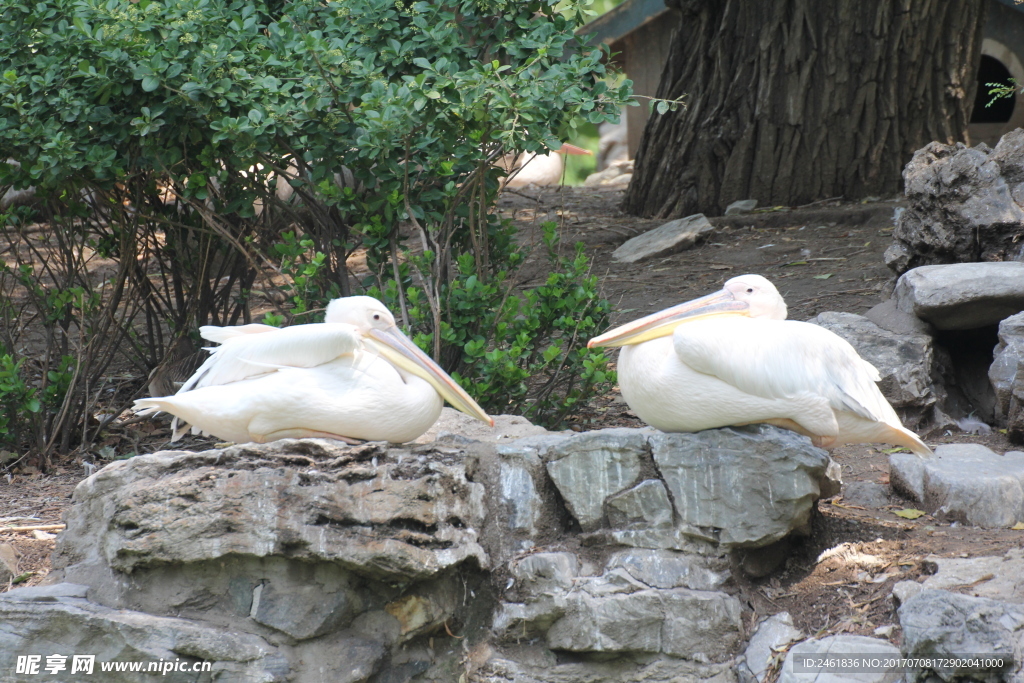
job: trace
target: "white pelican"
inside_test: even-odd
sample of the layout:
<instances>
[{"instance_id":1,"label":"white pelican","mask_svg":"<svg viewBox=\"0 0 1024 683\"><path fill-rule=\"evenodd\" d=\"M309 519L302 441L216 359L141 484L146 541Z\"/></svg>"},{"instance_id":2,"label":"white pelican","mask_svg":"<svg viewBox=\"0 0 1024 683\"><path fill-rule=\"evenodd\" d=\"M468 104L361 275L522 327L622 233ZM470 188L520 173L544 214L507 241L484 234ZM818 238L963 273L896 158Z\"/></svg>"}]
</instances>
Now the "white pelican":
<instances>
[{"instance_id":1,"label":"white pelican","mask_svg":"<svg viewBox=\"0 0 1024 683\"><path fill-rule=\"evenodd\" d=\"M398 329L391 313L378 300L363 295L336 299L328 304L325 323L298 325L282 329L258 324L230 327L201 327L202 338L221 344L175 395L137 400L135 406L143 415L163 411L175 415L173 440L178 440L188 427L177 427L178 418L192 425L193 432L203 432L231 442L265 442L285 438L323 437L344 440L385 440L398 443L416 439L437 420L445 399L456 408L493 426L493 421L462 388Z\"/></svg>"},{"instance_id":2,"label":"white pelican","mask_svg":"<svg viewBox=\"0 0 1024 683\"><path fill-rule=\"evenodd\" d=\"M592 155L591 151L569 144L565 143L557 150L552 151L545 155L534 153L518 155L505 155L497 164L511 176L505 182L505 187L516 188L526 187L530 185L545 186L558 185L562 183L564 172L563 155Z\"/></svg>"},{"instance_id":3,"label":"white pelican","mask_svg":"<svg viewBox=\"0 0 1024 683\"><path fill-rule=\"evenodd\" d=\"M915 434L905 428L875 384L880 378L876 369L858 355L850 344L832 332L811 323L786 320L787 308L780 294L766 278L758 275L743 275L729 280L721 292L681 304L619 327L590 340L587 347L622 346L618 363L620 391L632 410L647 423L665 432L684 432L765 422L810 436L816 446L827 448L846 443L886 442L903 446L922 456L932 452Z\"/></svg>"}]
</instances>

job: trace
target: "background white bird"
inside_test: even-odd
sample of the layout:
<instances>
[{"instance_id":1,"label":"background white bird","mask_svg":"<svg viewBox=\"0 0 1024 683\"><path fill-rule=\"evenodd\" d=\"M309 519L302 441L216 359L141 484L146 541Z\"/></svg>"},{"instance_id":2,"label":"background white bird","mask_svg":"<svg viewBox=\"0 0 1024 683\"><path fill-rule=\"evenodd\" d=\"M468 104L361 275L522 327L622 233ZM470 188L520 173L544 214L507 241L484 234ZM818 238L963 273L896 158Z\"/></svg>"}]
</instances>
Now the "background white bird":
<instances>
[{"instance_id":1,"label":"background white bird","mask_svg":"<svg viewBox=\"0 0 1024 683\"><path fill-rule=\"evenodd\" d=\"M815 445L828 448L845 443L883 442L901 445L922 456L932 453L916 434L906 429L875 384L880 378L876 368L860 357L847 341L815 324L786 320L787 306L775 286L761 275L743 275L729 280L721 292L684 303L619 327L589 341L588 347L622 346L618 364L620 390L633 411L647 423L666 432L685 432L755 423L770 423L810 436Z\"/></svg>"},{"instance_id":2,"label":"background white bird","mask_svg":"<svg viewBox=\"0 0 1024 683\"><path fill-rule=\"evenodd\" d=\"M281 329L257 324L232 327L201 327L202 338L220 343L176 395L136 400L135 407L142 415L164 411L175 415L173 440L177 440L189 427L176 424L179 419L191 425L194 432L208 433L230 442L263 442L286 438L322 437L346 440L385 440L398 443L414 439L426 431L439 416L444 400L464 412L493 426L493 421L465 391L397 328L393 316L380 301L362 295L333 300L328 306L324 323L299 325Z\"/></svg>"}]
</instances>

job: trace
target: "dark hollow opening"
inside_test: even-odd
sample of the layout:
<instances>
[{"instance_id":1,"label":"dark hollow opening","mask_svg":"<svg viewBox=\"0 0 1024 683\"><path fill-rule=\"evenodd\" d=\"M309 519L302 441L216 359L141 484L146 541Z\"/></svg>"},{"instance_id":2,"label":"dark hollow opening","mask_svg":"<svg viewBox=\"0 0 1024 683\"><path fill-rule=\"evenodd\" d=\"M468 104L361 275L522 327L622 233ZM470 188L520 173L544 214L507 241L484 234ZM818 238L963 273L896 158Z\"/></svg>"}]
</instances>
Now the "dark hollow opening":
<instances>
[{"instance_id":1,"label":"dark hollow opening","mask_svg":"<svg viewBox=\"0 0 1024 683\"><path fill-rule=\"evenodd\" d=\"M996 58L986 55L982 55L978 75L977 90L970 123L1007 123L1013 115L1016 97L999 98L988 107L985 105L993 98L989 95L990 83L996 83L1010 85L1011 74L1005 65Z\"/></svg>"},{"instance_id":2,"label":"dark hollow opening","mask_svg":"<svg viewBox=\"0 0 1024 683\"><path fill-rule=\"evenodd\" d=\"M938 331L935 336L936 346L948 354L948 365L943 372L953 417L972 414L979 419L991 424L994 416L995 395L988 378L988 370L993 361L993 351L998 342L998 324L974 329Z\"/></svg>"}]
</instances>

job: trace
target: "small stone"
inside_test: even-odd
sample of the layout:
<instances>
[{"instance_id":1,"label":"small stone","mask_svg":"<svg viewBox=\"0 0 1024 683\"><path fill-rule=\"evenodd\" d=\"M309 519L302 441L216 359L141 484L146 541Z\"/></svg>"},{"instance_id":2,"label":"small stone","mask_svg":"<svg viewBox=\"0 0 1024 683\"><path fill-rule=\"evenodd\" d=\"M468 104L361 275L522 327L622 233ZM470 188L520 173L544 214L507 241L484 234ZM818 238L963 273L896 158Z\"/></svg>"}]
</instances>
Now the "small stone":
<instances>
[{"instance_id":1,"label":"small stone","mask_svg":"<svg viewBox=\"0 0 1024 683\"><path fill-rule=\"evenodd\" d=\"M624 527L633 524L639 524L647 526L671 525L673 514L672 507L664 483L659 480L646 480L632 488L609 497L606 502L607 515L611 526Z\"/></svg>"},{"instance_id":2,"label":"small stone","mask_svg":"<svg viewBox=\"0 0 1024 683\"><path fill-rule=\"evenodd\" d=\"M714 227L703 214L696 214L675 220L630 239L615 250L612 256L614 261L624 263L633 263L662 256L666 256L689 248L713 231Z\"/></svg>"},{"instance_id":3,"label":"small stone","mask_svg":"<svg viewBox=\"0 0 1024 683\"><path fill-rule=\"evenodd\" d=\"M758 203L758 201L754 199L748 199L744 200L738 200L731 203L727 206L724 215L728 216L745 214L749 213L755 209Z\"/></svg>"},{"instance_id":4,"label":"small stone","mask_svg":"<svg viewBox=\"0 0 1024 683\"><path fill-rule=\"evenodd\" d=\"M741 683L763 682L768 672L770 663L776 655L776 650L783 648L789 644L803 638L804 634L794 627L791 615L787 612L781 612L765 619L758 624L745 651L744 662L738 667Z\"/></svg>"},{"instance_id":5,"label":"small stone","mask_svg":"<svg viewBox=\"0 0 1024 683\"><path fill-rule=\"evenodd\" d=\"M0 585L5 586L11 581L19 575L18 556L13 546L6 543L0 544Z\"/></svg>"}]
</instances>

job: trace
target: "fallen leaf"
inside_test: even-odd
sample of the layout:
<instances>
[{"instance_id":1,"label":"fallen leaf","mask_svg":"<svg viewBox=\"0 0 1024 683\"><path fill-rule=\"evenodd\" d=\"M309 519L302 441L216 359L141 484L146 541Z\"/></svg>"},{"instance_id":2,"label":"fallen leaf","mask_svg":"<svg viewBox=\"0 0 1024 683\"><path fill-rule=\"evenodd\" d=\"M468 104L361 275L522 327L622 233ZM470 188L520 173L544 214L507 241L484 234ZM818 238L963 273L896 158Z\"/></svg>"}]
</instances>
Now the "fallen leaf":
<instances>
[{"instance_id":1,"label":"fallen leaf","mask_svg":"<svg viewBox=\"0 0 1024 683\"><path fill-rule=\"evenodd\" d=\"M882 449L882 453L891 454L899 452L910 452L906 448L902 447L897 447L893 448L887 449Z\"/></svg>"},{"instance_id":2,"label":"fallen leaf","mask_svg":"<svg viewBox=\"0 0 1024 683\"><path fill-rule=\"evenodd\" d=\"M805 259L801 261L796 261L784 264L784 266L808 265L808 263Z\"/></svg>"},{"instance_id":3,"label":"fallen leaf","mask_svg":"<svg viewBox=\"0 0 1024 683\"><path fill-rule=\"evenodd\" d=\"M823 280L831 278L833 275L833 273L829 273L825 274L812 276L813 279L816 279Z\"/></svg>"},{"instance_id":4,"label":"fallen leaf","mask_svg":"<svg viewBox=\"0 0 1024 683\"><path fill-rule=\"evenodd\" d=\"M1017 522L1017 523L1013 525L1010 529L1015 530L1024 530L1024 522Z\"/></svg>"},{"instance_id":5,"label":"fallen leaf","mask_svg":"<svg viewBox=\"0 0 1024 683\"><path fill-rule=\"evenodd\" d=\"M903 518L909 519L913 520L921 517L927 514L923 511L915 509L903 509L898 511L894 511L894 514Z\"/></svg>"}]
</instances>

